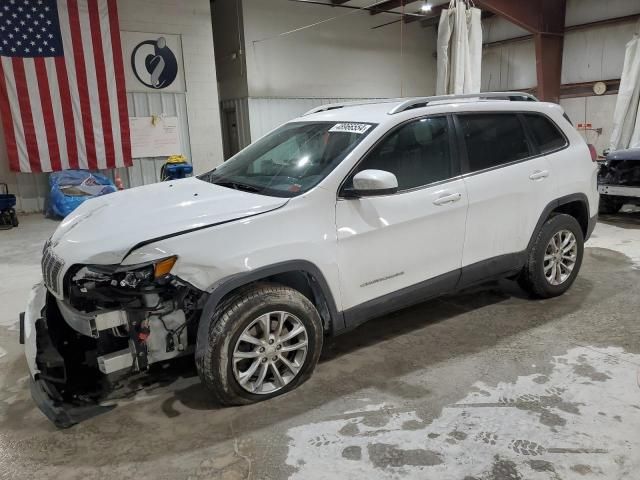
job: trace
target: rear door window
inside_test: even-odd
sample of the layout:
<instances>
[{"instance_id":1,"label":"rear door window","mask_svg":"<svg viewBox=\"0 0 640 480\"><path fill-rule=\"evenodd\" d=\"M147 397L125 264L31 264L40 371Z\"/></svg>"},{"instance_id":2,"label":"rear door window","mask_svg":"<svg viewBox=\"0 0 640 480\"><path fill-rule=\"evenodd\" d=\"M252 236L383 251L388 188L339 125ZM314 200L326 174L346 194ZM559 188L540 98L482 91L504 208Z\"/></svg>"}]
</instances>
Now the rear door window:
<instances>
[{"instance_id":1,"label":"rear door window","mask_svg":"<svg viewBox=\"0 0 640 480\"><path fill-rule=\"evenodd\" d=\"M469 173L496 167L526 158L531 155L529 146L523 126L516 113L507 113L483 114L466 114L457 116L462 130L467 152Z\"/></svg>"},{"instance_id":2,"label":"rear door window","mask_svg":"<svg viewBox=\"0 0 640 480\"><path fill-rule=\"evenodd\" d=\"M540 153L547 153L564 147L567 143L565 138L556 125L543 115L537 114L522 114L525 120L536 144L537 144Z\"/></svg>"}]
</instances>

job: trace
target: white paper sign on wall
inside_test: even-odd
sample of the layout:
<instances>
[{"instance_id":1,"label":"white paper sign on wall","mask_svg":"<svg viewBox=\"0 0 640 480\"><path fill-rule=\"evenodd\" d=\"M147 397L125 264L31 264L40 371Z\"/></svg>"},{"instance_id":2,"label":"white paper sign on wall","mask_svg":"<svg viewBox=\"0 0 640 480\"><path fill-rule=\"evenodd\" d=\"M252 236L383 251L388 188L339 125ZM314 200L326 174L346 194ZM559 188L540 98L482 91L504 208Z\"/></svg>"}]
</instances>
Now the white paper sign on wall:
<instances>
[{"instance_id":1,"label":"white paper sign on wall","mask_svg":"<svg viewBox=\"0 0 640 480\"><path fill-rule=\"evenodd\" d=\"M185 92L181 39L179 35L122 31L121 35L125 73L127 91Z\"/></svg>"},{"instance_id":2,"label":"white paper sign on wall","mask_svg":"<svg viewBox=\"0 0 640 480\"><path fill-rule=\"evenodd\" d=\"M132 158L160 157L183 153L181 150L178 117L129 117L132 152Z\"/></svg>"}]
</instances>

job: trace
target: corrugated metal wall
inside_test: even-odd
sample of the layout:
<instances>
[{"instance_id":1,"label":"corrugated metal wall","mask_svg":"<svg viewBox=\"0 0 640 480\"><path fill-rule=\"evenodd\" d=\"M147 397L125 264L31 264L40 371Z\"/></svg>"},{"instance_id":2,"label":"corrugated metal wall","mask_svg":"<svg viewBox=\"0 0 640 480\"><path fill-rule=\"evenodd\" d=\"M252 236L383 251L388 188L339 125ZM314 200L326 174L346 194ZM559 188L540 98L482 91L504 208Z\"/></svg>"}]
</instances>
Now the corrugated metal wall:
<instances>
[{"instance_id":1,"label":"corrugated metal wall","mask_svg":"<svg viewBox=\"0 0 640 480\"><path fill-rule=\"evenodd\" d=\"M182 154L191 159L186 100L186 95L182 93L158 93L154 92L146 93L131 92L127 94L129 117L137 116L141 117L155 115L177 116L179 119ZM17 195L17 209L21 212L35 212L42 211L48 191L48 174L33 174L4 172L2 181L9 183L9 188L12 193ZM158 158L150 158L134 159L132 167L116 169L126 187L134 187L159 181L161 165L167 160L163 157ZM113 178L115 172L112 170L102 172ZM5 175L8 180L3 180Z\"/></svg>"},{"instance_id":2,"label":"corrugated metal wall","mask_svg":"<svg viewBox=\"0 0 640 480\"><path fill-rule=\"evenodd\" d=\"M602 154L605 149L609 148L613 124L612 123L613 116L617 99L617 95L604 95L602 96L595 96L561 99L560 103L569 117L573 120L574 125L581 122L586 123L592 123L594 130L580 131L586 142L594 145L598 154ZM602 132L600 135L595 129L602 128Z\"/></svg>"},{"instance_id":3,"label":"corrugated metal wall","mask_svg":"<svg viewBox=\"0 0 640 480\"><path fill-rule=\"evenodd\" d=\"M239 149L242 149L251 143L251 132L249 123L250 119L248 98L241 98L225 100L221 102L221 118L223 145L225 153L225 159L230 158L228 153L230 148L228 134L230 126L228 124L226 112L231 111L235 111L237 125Z\"/></svg>"},{"instance_id":4,"label":"corrugated metal wall","mask_svg":"<svg viewBox=\"0 0 640 480\"><path fill-rule=\"evenodd\" d=\"M129 92L127 96L129 117L145 117L156 115L177 116L179 120L179 126L181 146L181 152L190 162L191 158L186 101L186 94L181 93ZM160 178L160 169L162 165L166 161L166 157L134 159L132 167L116 169L126 187L133 187L158 182ZM114 172L109 172L112 177Z\"/></svg>"}]
</instances>

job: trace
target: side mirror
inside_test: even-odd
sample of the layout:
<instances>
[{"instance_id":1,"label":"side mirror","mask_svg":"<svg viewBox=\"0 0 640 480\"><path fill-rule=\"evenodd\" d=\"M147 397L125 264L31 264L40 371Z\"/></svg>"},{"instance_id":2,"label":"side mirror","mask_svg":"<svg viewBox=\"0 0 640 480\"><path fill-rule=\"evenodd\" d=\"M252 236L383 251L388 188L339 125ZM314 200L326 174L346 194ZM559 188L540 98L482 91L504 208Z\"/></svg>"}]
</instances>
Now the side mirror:
<instances>
[{"instance_id":1,"label":"side mirror","mask_svg":"<svg viewBox=\"0 0 640 480\"><path fill-rule=\"evenodd\" d=\"M380 170L368 169L357 173L353 178L353 188L350 192L356 196L370 196L392 194L397 192L398 188L398 184L396 176L391 172Z\"/></svg>"}]
</instances>

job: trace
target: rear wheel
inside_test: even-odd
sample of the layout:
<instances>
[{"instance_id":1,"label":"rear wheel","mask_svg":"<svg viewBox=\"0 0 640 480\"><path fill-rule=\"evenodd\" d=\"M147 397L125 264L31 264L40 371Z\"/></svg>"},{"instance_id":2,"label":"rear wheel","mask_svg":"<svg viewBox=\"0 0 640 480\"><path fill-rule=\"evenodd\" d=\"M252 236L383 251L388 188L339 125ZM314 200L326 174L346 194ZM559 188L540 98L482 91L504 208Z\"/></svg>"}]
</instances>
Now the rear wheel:
<instances>
[{"instance_id":1,"label":"rear wheel","mask_svg":"<svg viewBox=\"0 0 640 480\"><path fill-rule=\"evenodd\" d=\"M606 195L600 195L599 206L599 213L606 214L612 214L617 213L621 209L624 204L624 198L614 196Z\"/></svg>"},{"instance_id":2,"label":"rear wheel","mask_svg":"<svg viewBox=\"0 0 640 480\"><path fill-rule=\"evenodd\" d=\"M296 290L276 284L260 284L245 290L223 302L214 314L209 332L207 351L197 366L202 382L210 390L217 402L223 405L237 405L253 403L285 393L297 387L311 376L319 357L322 346L323 332L321 319L313 304L306 297Z\"/></svg>"},{"instance_id":3,"label":"rear wheel","mask_svg":"<svg viewBox=\"0 0 640 480\"><path fill-rule=\"evenodd\" d=\"M527 262L519 278L520 286L533 295L540 298L548 298L560 295L569 289L576 277L580 268L584 251L583 233L580 225L574 217L565 214L561 214L552 217L545 223L537 236L529 253Z\"/></svg>"}]
</instances>

